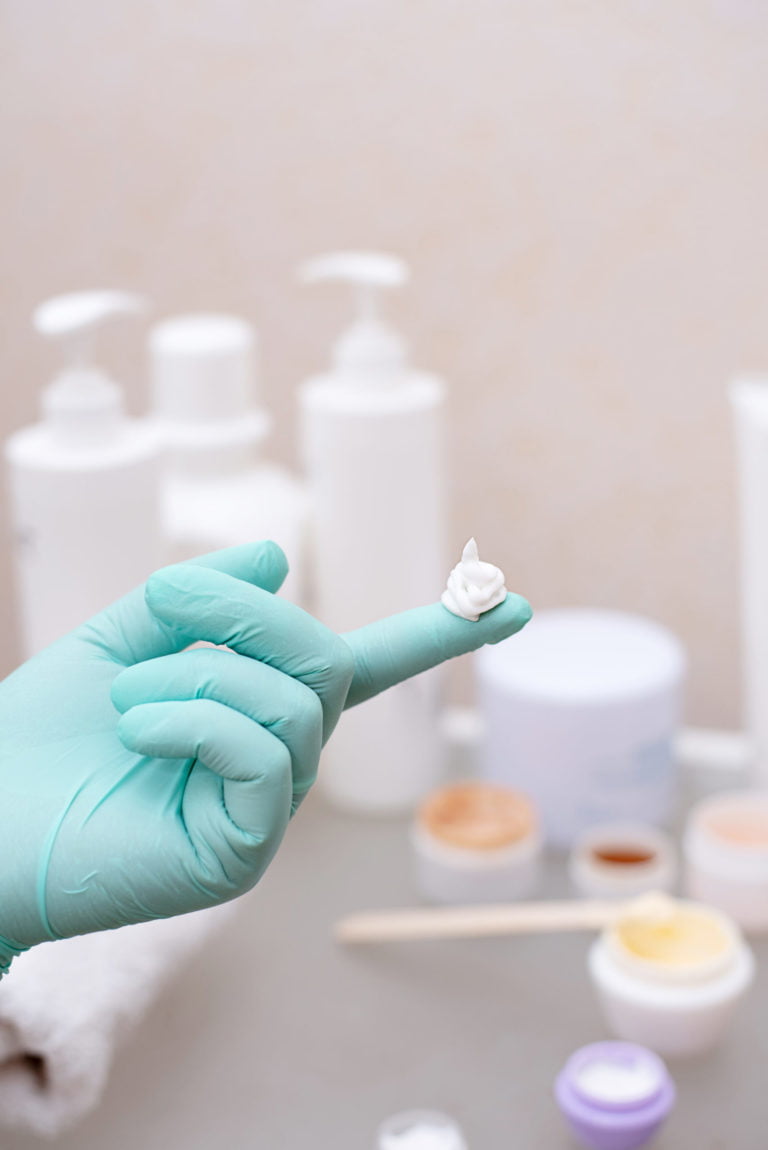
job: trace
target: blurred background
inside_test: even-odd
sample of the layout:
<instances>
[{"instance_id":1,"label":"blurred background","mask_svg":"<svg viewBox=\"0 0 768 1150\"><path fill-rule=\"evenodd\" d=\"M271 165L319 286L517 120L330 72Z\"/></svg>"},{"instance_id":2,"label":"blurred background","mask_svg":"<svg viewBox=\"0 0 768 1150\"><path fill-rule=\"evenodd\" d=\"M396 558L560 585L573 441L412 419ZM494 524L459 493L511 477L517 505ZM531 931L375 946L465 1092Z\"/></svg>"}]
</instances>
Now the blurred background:
<instances>
[{"instance_id":1,"label":"blurred background","mask_svg":"<svg viewBox=\"0 0 768 1150\"><path fill-rule=\"evenodd\" d=\"M768 166L768 8L756 0L639 0L617 4L555 0L363 0L165 0L158 2L2 0L1 128L6 161L2 189L2 362L0 435L34 419L38 392L57 360L30 329L30 312L43 297L77 288L113 286L146 292L158 316L195 309L229 310L255 321L262 338L262 389L277 422L272 455L295 463L295 387L328 362L330 343L350 314L346 292L300 288L294 270L305 257L334 248L381 248L402 254L413 266L413 282L390 309L409 338L417 365L447 377L450 387L451 546L456 551L470 534L535 606L588 603L650 614L680 634L692 657L689 722L735 726L739 714L735 473L725 384L734 372L767 365ZM103 358L127 384L134 411L145 403L145 365L136 328L105 335ZM5 547L0 568L0 624L11 635L10 570ZM17 658L10 641L0 648L4 672Z\"/></svg>"}]
</instances>

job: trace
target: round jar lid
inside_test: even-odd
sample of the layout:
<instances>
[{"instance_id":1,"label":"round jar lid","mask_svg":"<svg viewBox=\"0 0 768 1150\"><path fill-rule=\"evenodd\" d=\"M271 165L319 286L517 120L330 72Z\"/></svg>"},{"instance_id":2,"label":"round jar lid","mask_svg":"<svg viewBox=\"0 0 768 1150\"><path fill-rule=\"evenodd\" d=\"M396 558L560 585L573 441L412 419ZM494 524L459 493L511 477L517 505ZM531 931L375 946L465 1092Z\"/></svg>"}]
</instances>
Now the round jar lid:
<instances>
[{"instance_id":1,"label":"round jar lid","mask_svg":"<svg viewBox=\"0 0 768 1150\"><path fill-rule=\"evenodd\" d=\"M481 675L511 693L531 698L578 704L653 695L678 683L684 673L685 658L682 646L674 635L662 626L642 617L615 611L575 608L540 611L514 639L483 648L476 654L477 666Z\"/></svg>"}]
</instances>

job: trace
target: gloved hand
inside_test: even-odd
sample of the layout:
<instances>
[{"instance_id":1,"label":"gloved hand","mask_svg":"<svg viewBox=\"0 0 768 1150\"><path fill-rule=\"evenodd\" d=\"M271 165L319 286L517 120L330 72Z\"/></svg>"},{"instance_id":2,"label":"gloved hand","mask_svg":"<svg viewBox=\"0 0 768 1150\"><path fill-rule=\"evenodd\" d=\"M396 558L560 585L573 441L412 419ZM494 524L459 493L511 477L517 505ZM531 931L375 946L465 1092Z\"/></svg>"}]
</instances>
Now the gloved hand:
<instances>
[{"instance_id":1,"label":"gloved hand","mask_svg":"<svg viewBox=\"0 0 768 1150\"><path fill-rule=\"evenodd\" d=\"M319 755L343 708L453 656L512 635L531 617L527 602L514 594L475 624L455 617L439 604L406 612L340 638L299 608L275 596L288 567L277 545L262 543L230 549L157 572L142 586L30 660L0 684L0 976L15 954L39 942L195 910L235 897L255 884L274 855L292 813L315 779ZM199 639L230 647L185 649Z\"/></svg>"}]
</instances>

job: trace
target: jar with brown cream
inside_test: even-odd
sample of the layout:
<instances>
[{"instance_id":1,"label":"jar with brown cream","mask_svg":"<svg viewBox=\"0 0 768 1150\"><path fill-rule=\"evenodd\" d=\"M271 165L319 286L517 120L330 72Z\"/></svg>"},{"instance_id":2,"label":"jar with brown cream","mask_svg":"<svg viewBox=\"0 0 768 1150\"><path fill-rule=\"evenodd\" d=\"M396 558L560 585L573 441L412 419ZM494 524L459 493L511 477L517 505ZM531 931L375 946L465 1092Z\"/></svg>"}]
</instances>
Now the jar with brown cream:
<instances>
[{"instance_id":1,"label":"jar with brown cream","mask_svg":"<svg viewBox=\"0 0 768 1150\"><path fill-rule=\"evenodd\" d=\"M675 846L670 836L656 827L639 823L612 822L597 825L583 834L576 843L570 857L569 872L572 885L582 896L598 898L631 898L649 891L672 891L677 873Z\"/></svg>"}]
</instances>

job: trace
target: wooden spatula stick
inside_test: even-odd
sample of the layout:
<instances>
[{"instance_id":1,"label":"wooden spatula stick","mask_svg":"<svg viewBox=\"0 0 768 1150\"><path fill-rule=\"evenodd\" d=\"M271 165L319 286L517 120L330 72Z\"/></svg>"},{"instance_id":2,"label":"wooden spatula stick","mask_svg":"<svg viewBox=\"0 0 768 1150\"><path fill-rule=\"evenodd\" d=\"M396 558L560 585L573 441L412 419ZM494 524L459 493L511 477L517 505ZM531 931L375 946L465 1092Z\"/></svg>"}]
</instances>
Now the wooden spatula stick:
<instances>
[{"instance_id":1,"label":"wooden spatula stick","mask_svg":"<svg viewBox=\"0 0 768 1150\"><path fill-rule=\"evenodd\" d=\"M335 935L340 942L355 944L415 940L473 938L528 933L593 930L602 929L627 908L624 901L570 900L563 901L524 902L513 904L375 911L357 914L342 919L336 924Z\"/></svg>"}]
</instances>

